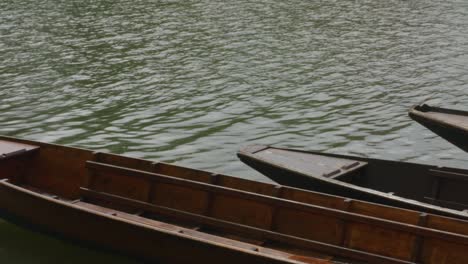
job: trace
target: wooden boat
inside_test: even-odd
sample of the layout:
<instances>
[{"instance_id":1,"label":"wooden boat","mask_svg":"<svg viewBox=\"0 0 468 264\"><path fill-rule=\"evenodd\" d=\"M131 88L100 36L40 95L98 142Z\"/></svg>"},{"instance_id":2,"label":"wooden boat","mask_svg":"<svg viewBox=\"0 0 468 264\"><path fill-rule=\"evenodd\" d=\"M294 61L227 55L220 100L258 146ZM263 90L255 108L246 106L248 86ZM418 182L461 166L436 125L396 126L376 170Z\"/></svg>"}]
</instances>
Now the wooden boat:
<instances>
[{"instance_id":1,"label":"wooden boat","mask_svg":"<svg viewBox=\"0 0 468 264\"><path fill-rule=\"evenodd\" d=\"M254 145L242 148L237 155L245 163L280 184L327 193L393 206L464 219L468 219L468 193L468 170L432 166L402 162L373 159L316 152L311 152L267 146Z\"/></svg>"},{"instance_id":2,"label":"wooden boat","mask_svg":"<svg viewBox=\"0 0 468 264\"><path fill-rule=\"evenodd\" d=\"M166 263L199 263L204 262L247 263L465 263L468 247L468 222L459 220L383 206L280 186L273 185L167 164L80 149L5 137L0 137L0 208L2 213L16 220L28 223L42 230L144 259Z\"/></svg>"},{"instance_id":3,"label":"wooden boat","mask_svg":"<svg viewBox=\"0 0 468 264\"><path fill-rule=\"evenodd\" d=\"M468 152L468 112L443 108L433 107L426 104L422 104L411 108L408 115L413 119L448 141L465 151Z\"/></svg>"}]
</instances>

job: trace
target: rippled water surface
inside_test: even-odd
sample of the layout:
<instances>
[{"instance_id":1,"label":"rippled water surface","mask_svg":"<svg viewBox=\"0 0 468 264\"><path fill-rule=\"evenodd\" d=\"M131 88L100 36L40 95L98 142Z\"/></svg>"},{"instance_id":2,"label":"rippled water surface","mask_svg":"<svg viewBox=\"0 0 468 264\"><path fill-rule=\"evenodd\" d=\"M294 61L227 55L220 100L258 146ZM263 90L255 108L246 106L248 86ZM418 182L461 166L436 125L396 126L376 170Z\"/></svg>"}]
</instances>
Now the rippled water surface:
<instances>
[{"instance_id":1,"label":"rippled water surface","mask_svg":"<svg viewBox=\"0 0 468 264\"><path fill-rule=\"evenodd\" d=\"M70 0L2 0L0 8L0 134L82 147L171 162L261 180L266 180L237 161L234 153L243 144L259 143L408 161L466 167L468 156L409 119L406 114L408 107L425 100L436 105L468 109L468 1L376 1L242 0L234 1ZM133 261L77 247L70 243L50 238L1 222L0 261L14 263L56 263L117 261L128 264Z\"/></svg>"}]
</instances>

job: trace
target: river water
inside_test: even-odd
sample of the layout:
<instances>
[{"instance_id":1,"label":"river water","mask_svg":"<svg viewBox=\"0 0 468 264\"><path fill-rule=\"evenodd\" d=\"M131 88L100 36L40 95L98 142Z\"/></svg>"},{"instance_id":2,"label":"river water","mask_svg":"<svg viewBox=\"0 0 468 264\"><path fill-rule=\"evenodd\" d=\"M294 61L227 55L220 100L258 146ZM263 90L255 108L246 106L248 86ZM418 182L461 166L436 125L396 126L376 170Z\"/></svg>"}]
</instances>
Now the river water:
<instances>
[{"instance_id":1,"label":"river water","mask_svg":"<svg viewBox=\"0 0 468 264\"><path fill-rule=\"evenodd\" d=\"M415 162L465 167L468 156L408 118L406 110L414 104L426 101L434 105L468 109L468 2L461 0L350 1L342 0L312 1L242 0L230 1L208 0L79 0L1 0L0 8L0 134L76 146L180 164L260 180L267 180L238 162L235 153L241 145L256 143ZM71 263L94 262L135 263L128 259L76 246L71 243L44 236L5 222L0 222L0 263Z\"/></svg>"}]
</instances>

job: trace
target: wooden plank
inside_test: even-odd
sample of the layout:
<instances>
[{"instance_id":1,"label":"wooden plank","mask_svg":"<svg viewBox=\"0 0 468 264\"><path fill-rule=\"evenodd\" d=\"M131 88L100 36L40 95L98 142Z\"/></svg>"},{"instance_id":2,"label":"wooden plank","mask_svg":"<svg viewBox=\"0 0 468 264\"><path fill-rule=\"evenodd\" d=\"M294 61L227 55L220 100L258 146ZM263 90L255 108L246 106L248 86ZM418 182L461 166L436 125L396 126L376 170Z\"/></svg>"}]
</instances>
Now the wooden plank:
<instances>
[{"instance_id":1,"label":"wooden plank","mask_svg":"<svg viewBox=\"0 0 468 264\"><path fill-rule=\"evenodd\" d=\"M369 203L355 200L352 212L380 218L416 225L418 221L418 212L409 210ZM333 208L341 210L344 198L330 195L283 186L283 191L284 197L278 197L303 203L309 203L325 207ZM219 175L220 179L220 185L225 187L239 189L252 192L259 193L271 196L273 192L269 191L274 189L274 185L266 183L260 183L249 180L223 175ZM102 162L115 164L140 170L151 171L157 171L157 169L152 169L150 165L152 162L140 159L120 156L112 154L103 153L103 158ZM208 175L207 177L200 177L199 175L194 177L186 177L187 179L196 180L203 178L201 182L210 182L205 180L211 173L205 171L204 174ZM174 177L178 177L177 172L191 169L176 165L177 169L172 170ZM158 163L158 168L160 164L166 167L176 166L171 164L162 163ZM189 175L186 171L184 174ZM452 219L450 218L442 218L445 219ZM196 174L202 172L198 171ZM443 226L437 225L441 228Z\"/></svg>"},{"instance_id":2,"label":"wooden plank","mask_svg":"<svg viewBox=\"0 0 468 264\"><path fill-rule=\"evenodd\" d=\"M110 209L100 206L84 202L80 202L75 204L82 207L83 207L103 213L110 214L114 216L135 222L147 225L152 227L159 228L174 232L181 233L200 239L203 239L239 248L261 252L271 254L279 257L286 258L298 257L298 256L283 251L271 249L253 244L231 239L193 230L179 226L143 217L130 214L123 212ZM308 257L310 261L317 261L320 259ZM324 261L323 261L319 263L329 263Z\"/></svg>"},{"instance_id":3,"label":"wooden plank","mask_svg":"<svg viewBox=\"0 0 468 264\"><path fill-rule=\"evenodd\" d=\"M287 208L291 208L325 216L336 217L341 219L393 230L407 232L411 234L418 235L451 241L457 243L468 244L468 237L442 231L429 229L382 219L360 215L348 212L322 207L266 196L246 192L208 184L151 173L104 164L88 161L87 165L89 169L101 170L129 176L140 177L150 180L164 183L180 185L220 194L232 196L248 200L252 200L258 202L263 202L273 206L279 206Z\"/></svg>"},{"instance_id":4,"label":"wooden plank","mask_svg":"<svg viewBox=\"0 0 468 264\"><path fill-rule=\"evenodd\" d=\"M271 226L272 212L272 205L253 200L249 200L234 196L216 193L214 198L210 216L228 221L260 228L267 229Z\"/></svg>"},{"instance_id":5,"label":"wooden plank","mask_svg":"<svg viewBox=\"0 0 468 264\"><path fill-rule=\"evenodd\" d=\"M428 215L427 220L427 227L430 228L437 229L449 232L456 233L464 235L468 235L468 225L466 221L461 220L457 219L447 218L435 215Z\"/></svg>"},{"instance_id":6,"label":"wooden plank","mask_svg":"<svg viewBox=\"0 0 468 264\"><path fill-rule=\"evenodd\" d=\"M323 242L339 246L339 231L342 224L342 219L317 213L308 212L300 209L293 208L279 207L275 217L275 231L278 232L290 235Z\"/></svg>"},{"instance_id":7,"label":"wooden plank","mask_svg":"<svg viewBox=\"0 0 468 264\"><path fill-rule=\"evenodd\" d=\"M413 225L417 225L419 217L419 213L414 211L365 202L356 200L353 204L353 208L352 212L395 221L406 223ZM309 203L320 206L341 210L344 198L337 196L309 191L283 186L283 193L284 197L278 197L285 199L297 201L303 203ZM219 175L220 179L220 185L226 187L273 196L274 185L266 183L262 183L230 176L223 175ZM150 166L153 162L136 158L119 156L114 154L103 153L102 158L102 162L108 163L140 170L155 172L159 171ZM200 171L192 172L192 169L165 163L158 162L156 167L178 167L175 169L171 170L174 177L178 177L177 173L188 170L196 176L188 178L189 172L183 172L187 179L205 182L209 182L208 178L211 173L204 171ZM443 217L442 219L452 219L449 221L455 221L455 219ZM199 173L203 173L208 176L201 177ZM440 230L444 226L438 225Z\"/></svg>"},{"instance_id":8,"label":"wooden plank","mask_svg":"<svg viewBox=\"0 0 468 264\"><path fill-rule=\"evenodd\" d=\"M222 175L218 175L219 180L218 181L218 185L221 186L233 189L238 189L249 192L271 196L274 196L276 191L275 186L270 184L238 178Z\"/></svg>"},{"instance_id":9,"label":"wooden plank","mask_svg":"<svg viewBox=\"0 0 468 264\"><path fill-rule=\"evenodd\" d=\"M186 211L199 214L203 214L206 210L207 205L210 198L209 196L209 192L189 187L165 183L156 183L154 187L153 195L150 202L164 206ZM122 195L121 196L127 197L129 196Z\"/></svg>"},{"instance_id":10,"label":"wooden plank","mask_svg":"<svg viewBox=\"0 0 468 264\"><path fill-rule=\"evenodd\" d=\"M411 261L411 253L414 246L414 241L415 235L410 233L382 227L378 227L366 224L355 222L347 222L346 246L350 248L358 250L363 250L381 255L390 255L395 258Z\"/></svg>"},{"instance_id":11,"label":"wooden plank","mask_svg":"<svg viewBox=\"0 0 468 264\"><path fill-rule=\"evenodd\" d=\"M417 225L419 221L419 217L420 213L416 211L411 211L406 209L384 206L378 204L368 203L356 200L354 200L353 205L350 211L354 213L385 219L398 222L414 225Z\"/></svg>"},{"instance_id":12,"label":"wooden plank","mask_svg":"<svg viewBox=\"0 0 468 264\"><path fill-rule=\"evenodd\" d=\"M459 244L439 240L431 239L425 239L420 259L420 263L450 264L467 264L467 248ZM465 252L461 255L460 252Z\"/></svg>"},{"instance_id":13,"label":"wooden plank","mask_svg":"<svg viewBox=\"0 0 468 264\"><path fill-rule=\"evenodd\" d=\"M267 239L273 241L285 243L320 251L330 254L338 255L338 256L360 260L382 263L411 263L406 261L369 253L357 250L353 250L329 244L311 240L299 238L294 236L286 235L280 233L253 227L234 223L226 221L173 209L127 198L95 191L84 188L80 188L81 192L84 197L88 197L96 199L105 199L112 202L135 207L139 209L154 213L172 217L181 218L195 223L225 230L259 239Z\"/></svg>"},{"instance_id":14,"label":"wooden plank","mask_svg":"<svg viewBox=\"0 0 468 264\"><path fill-rule=\"evenodd\" d=\"M366 162L349 159L326 156L320 155L316 155L299 151L289 151L281 149L269 147L255 152L255 157L274 164L279 167L287 168L296 171L310 175L313 175L317 177L336 178L353 172L367 165ZM244 149L243 152L250 151ZM249 155L253 155L251 152Z\"/></svg>"},{"instance_id":15,"label":"wooden plank","mask_svg":"<svg viewBox=\"0 0 468 264\"><path fill-rule=\"evenodd\" d=\"M91 170L91 173L93 173L93 181L91 187L92 188L100 191L107 192L127 197L143 201L146 201L149 194L151 182L144 178L138 177L133 177L129 175L122 175L116 178L115 175L107 171L103 171ZM158 185L155 186L158 188Z\"/></svg>"}]
</instances>

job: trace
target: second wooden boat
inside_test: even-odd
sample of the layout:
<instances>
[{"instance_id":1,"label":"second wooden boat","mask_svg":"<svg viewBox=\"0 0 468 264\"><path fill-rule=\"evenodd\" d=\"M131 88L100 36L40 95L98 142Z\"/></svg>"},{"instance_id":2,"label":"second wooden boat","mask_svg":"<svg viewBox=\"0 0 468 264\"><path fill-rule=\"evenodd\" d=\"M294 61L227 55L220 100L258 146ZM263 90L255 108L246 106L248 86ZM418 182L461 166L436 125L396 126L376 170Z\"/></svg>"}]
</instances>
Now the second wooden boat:
<instances>
[{"instance_id":1,"label":"second wooden boat","mask_svg":"<svg viewBox=\"0 0 468 264\"><path fill-rule=\"evenodd\" d=\"M65 237L161 263L195 263L208 262L241 263L465 263L468 246L468 224L464 221L381 206L284 187L271 185L162 163L37 142L0 137L0 208L2 213L41 229L56 233Z\"/></svg>"},{"instance_id":2,"label":"second wooden boat","mask_svg":"<svg viewBox=\"0 0 468 264\"><path fill-rule=\"evenodd\" d=\"M464 210L468 209L468 170L433 166L402 162L373 159L350 156L305 151L264 146L255 145L242 148L237 155L245 163L280 184L317 191L404 208L465 219L468 219L468 213Z\"/></svg>"},{"instance_id":3,"label":"second wooden boat","mask_svg":"<svg viewBox=\"0 0 468 264\"><path fill-rule=\"evenodd\" d=\"M418 122L432 131L436 134L450 142L468 153L468 112L464 111L443 108L428 106L430 105L424 104L413 107L409 112L409 116L414 120Z\"/></svg>"}]
</instances>

